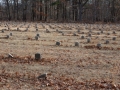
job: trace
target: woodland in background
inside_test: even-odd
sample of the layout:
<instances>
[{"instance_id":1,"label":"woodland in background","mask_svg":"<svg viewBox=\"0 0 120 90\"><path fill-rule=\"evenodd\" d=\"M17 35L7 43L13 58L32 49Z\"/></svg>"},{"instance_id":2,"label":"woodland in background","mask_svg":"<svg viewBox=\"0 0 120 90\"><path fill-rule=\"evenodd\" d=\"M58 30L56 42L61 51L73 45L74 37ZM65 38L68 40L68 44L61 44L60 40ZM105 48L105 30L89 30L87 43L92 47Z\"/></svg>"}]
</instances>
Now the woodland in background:
<instances>
[{"instance_id":1,"label":"woodland in background","mask_svg":"<svg viewBox=\"0 0 120 90\"><path fill-rule=\"evenodd\" d=\"M120 0L1 0L0 3L0 20L3 21L9 20L10 21L33 21L50 22L120 22Z\"/></svg>"}]
</instances>

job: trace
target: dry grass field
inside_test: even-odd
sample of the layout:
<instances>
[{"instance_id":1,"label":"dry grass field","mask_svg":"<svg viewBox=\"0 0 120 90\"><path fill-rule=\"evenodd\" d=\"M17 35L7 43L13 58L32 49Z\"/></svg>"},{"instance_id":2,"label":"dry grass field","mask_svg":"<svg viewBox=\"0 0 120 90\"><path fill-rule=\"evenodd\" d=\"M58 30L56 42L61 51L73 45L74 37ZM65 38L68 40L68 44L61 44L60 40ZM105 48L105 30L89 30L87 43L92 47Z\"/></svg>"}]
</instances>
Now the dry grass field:
<instances>
[{"instance_id":1,"label":"dry grass field","mask_svg":"<svg viewBox=\"0 0 120 90\"><path fill-rule=\"evenodd\" d=\"M1 22L0 25L0 90L120 90L120 24L90 24L58 23L33 23L25 22L27 23L21 22ZM43 74L48 72L47 79L38 80L38 76ZM38 61L35 60L35 53L40 53L42 58ZM41 37L37 37L37 41L35 37L38 33ZM14 57L8 57L9 52ZM60 42L60 46L56 45L56 42ZM77 42L78 46L75 46L75 42Z\"/></svg>"}]
</instances>

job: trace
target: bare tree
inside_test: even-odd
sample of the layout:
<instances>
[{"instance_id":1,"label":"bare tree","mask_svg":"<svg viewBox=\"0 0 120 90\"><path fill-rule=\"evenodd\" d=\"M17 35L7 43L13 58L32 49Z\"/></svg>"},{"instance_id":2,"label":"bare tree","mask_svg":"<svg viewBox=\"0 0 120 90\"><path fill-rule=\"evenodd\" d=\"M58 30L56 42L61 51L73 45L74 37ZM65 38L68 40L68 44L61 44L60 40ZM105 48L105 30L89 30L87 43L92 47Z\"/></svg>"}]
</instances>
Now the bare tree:
<instances>
[{"instance_id":1,"label":"bare tree","mask_svg":"<svg viewBox=\"0 0 120 90\"><path fill-rule=\"evenodd\" d=\"M89 22L87 21L92 22L100 21L107 22L115 22L120 21L120 0L2 0L1 5L1 18L3 17L7 20L21 20L25 21L29 20L34 21L45 21L45 22L49 21L65 22L63 21L72 22L84 22L82 21Z\"/></svg>"}]
</instances>

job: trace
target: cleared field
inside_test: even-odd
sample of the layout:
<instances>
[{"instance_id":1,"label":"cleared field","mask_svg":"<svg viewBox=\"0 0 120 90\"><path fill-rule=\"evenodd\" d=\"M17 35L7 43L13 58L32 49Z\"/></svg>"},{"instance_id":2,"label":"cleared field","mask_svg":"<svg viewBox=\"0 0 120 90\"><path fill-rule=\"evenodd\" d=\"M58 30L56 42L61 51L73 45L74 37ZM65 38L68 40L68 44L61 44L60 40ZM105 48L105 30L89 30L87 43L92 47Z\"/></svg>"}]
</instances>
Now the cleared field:
<instances>
[{"instance_id":1,"label":"cleared field","mask_svg":"<svg viewBox=\"0 0 120 90\"><path fill-rule=\"evenodd\" d=\"M80 90L103 89L101 90L112 89L119 90L120 88L120 31L120 24L89 24L59 23L39 23L7 22L1 22L0 25L0 82L0 89L3 90ZM38 80L37 77L43 73L48 73L47 80ZM35 61L34 57L35 53L40 53L43 58L39 61ZM10 53L15 57L11 58L8 58L8 53ZM56 45L56 42L60 42L59 46ZM75 46L75 42L77 42L78 46ZM36 35L41 36L36 38Z\"/></svg>"}]
</instances>

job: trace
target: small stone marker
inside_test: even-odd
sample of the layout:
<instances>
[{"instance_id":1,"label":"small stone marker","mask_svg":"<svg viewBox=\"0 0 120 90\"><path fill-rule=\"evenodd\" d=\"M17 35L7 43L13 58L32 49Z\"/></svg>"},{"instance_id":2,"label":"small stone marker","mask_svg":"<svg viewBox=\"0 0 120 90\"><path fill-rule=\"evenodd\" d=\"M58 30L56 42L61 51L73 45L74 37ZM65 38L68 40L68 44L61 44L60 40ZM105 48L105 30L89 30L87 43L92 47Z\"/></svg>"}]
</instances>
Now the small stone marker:
<instances>
[{"instance_id":1,"label":"small stone marker","mask_svg":"<svg viewBox=\"0 0 120 90\"><path fill-rule=\"evenodd\" d=\"M62 31L57 31L60 33L62 33Z\"/></svg>"},{"instance_id":2,"label":"small stone marker","mask_svg":"<svg viewBox=\"0 0 120 90\"><path fill-rule=\"evenodd\" d=\"M91 31L93 30L89 30L89 33L93 32Z\"/></svg>"},{"instance_id":3,"label":"small stone marker","mask_svg":"<svg viewBox=\"0 0 120 90\"><path fill-rule=\"evenodd\" d=\"M35 40L38 40L39 37L37 36L35 36Z\"/></svg>"},{"instance_id":4,"label":"small stone marker","mask_svg":"<svg viewBox=\"0 0 120 90\"><path fill-rule=\"evenodd\" d=\"M81 33L84 34L84 32Z\"/></svg>"},{"instance_id":5,"label":"small stone marker","mask_svg":"<svg viewBox=\"0 0 120 90\"><path fill-rule=\"evenodd\" d=\"M40 35L38 34L35 35L38 37L40 37Z\"/></svg>"},{"instance_id":6,"label":"small stone marker","mask_svg":"<svg viewBox=\"0 0 120 90\"><path fill-rule=\"evenodd\" d=\"M41 57L40 53L36 53L35 56L35 60L40 60L41 58Z\"/></svg>"},{"instance_id":7,"label":"small stone marker","mask_svg":"<svg viewBox=\"0 0 120 90\"><path fill-rule=\"evenodd\" d=\"M101 32L102 33L103 33L102 29Z\"/></svg>"},{"instance_id":8,"label":"small stone marker","mask_svg":"<svg viewBox=\"0 0 120 90\"><path fill-rule=\"evenodd\" d=\"M88 36L91 37L92 36L89 32Z\"/></svg>"},{"instance_id":9,"label":"small stone marker","mask_svg":"<svg viewBox=\"0 0 120 90\"><path fill-rule=\"evenodd\" d=\"M38 80L45 79L47 79L47 73L43 74L39 76L38 75Z\"/></svg>"},{"instance_id":10,"label":"small stone marker","mask_svg":"<svg viewBox=\"0 0 120 90\"><path fill-rule=\"evenodd\" d=\"M97 48L101 48L102 47L100 43L98 43L97 46Z\"/></svg>"},{"instance_id":11,"label":"small stone marker","mask_svg":"<svg viewBox=\"0 0 120 90\"><path fill-rule=\"evenodd\" d=\"M91 39L89 38L87 38L87 43L90 43L91 41Z\"/></svg>"},{"instance_id":12,"label":"small stone marker","mask_svg":"<svg viewBox=\"0 0 120 90\"><path fill-rule=\"evenodd\" d=\"M105 44L109 44L109 40L106 40Z\"/></svg>"},{"instance_id":13,"label":"small stone marker","mask_svg":"<svg viewBox=\"0 0 120 90\"><path fill-rule=\"evenodd\" d=\"M75 33L73 33L73 36L77 36L77 34Z\"/></svg>"},{"instance_id":14,"label":"small stone marker","mask_svg":"<svg viewBox=\"0 0 120 90\"><path fill-rule=\"evenodd\" d=\"M100 35L100 32L97 32L97 35Z\"/></svg>"},{"instance_id":15,"label":"small stone marker","mask_svg":"<svg viewBox=\"0 0 120 90\"><path fill-rule=\"evenodd\" d=\"M110 33L107 33L107 35L110 35Z\"/></svg>"},{"instance_id":16,"label":"small stone marker","mask_svg":"<svg viewBox=\"0 0 120 90\"><path fill-rule=\"evenodd\" d=\"M79 46L79 43L77 42L75 42L75 46Z\"/></svg>"},{"instance_id":17,"label":"small stone marker","mask_svg":"<svg viewBox=\"0 0 120 90\"><path fill-rule=\"evenodd\" d=\"M84 39L86 37L82 36L81 35L81 39Z\"/></svg>"},{"instance_id":18,"label":"small stone marker","mask_svg":"<svg viewBox=\"0 0 120 90\"><path fill-rule=\"evenodd\" d=\"M10 36L12 36L12 33L10 33Z\"/></svg>"},{"instance_id":19,"label":"small stone marker","mask_svg":"<svg viewBox=\"0 0 120 90\"><path fill-rule=\"evenodd\" d=\"M46 28L46 33L50 33L51 32L47 29Z\"/></svg>"},{"instance_id":20,"label":"small stone marker","mask_svg":"<svg viewBox=\"0 0 120 90\"><path fill-rule=\"evenodd\" d=\"M4 30L0 31L3 33L4 33Z\"/></svg>"},{"instance_id":21,"label":"small stone marker","mask_svg":"<svg viewBox=\"0 0 120 90\"><path fill-rule=\"evenodd\" d=\"M62 36L64 36L64 33L62 31Z\"/></svg>"},{"instance_id":22,"label":"small stone marker","mask_svg":"<svg viewBox=\"0 0 120 90\"><path fill-rule=\"evenodd\" d=\"M56 42L56 45L59 46L60 46L60 42Z\"/></svg>"},{"instance_id":23,"label":"small stone marker","mask_svg":"<svg viewBox=\"0 0 120 90\"><path fill-rule=\"evenodd\" d=\"M76 31L79 33L80 33L80 30Z\"/></svg>"},{"instance_id":24,"label":"small stone marker","mask_svg":"<svg viewBox=\"0 0 120 90\"><path fill-rule=\"evenodd\" d=\"M36 31L38 31L38 28L36 28Z\"/></svg>"},{"instance_id":25,"label":"small stone marker","mask_svg":"<svg viewBox=\"0 0 120 90\"><path fill-rule=\"evenodd\" d=\"M116 37L113 37L112 40L116 40Z\"/></svg>"},{"instance_id":26,"label":"small stone marker","mask_svg":"<svg viewBox=\"0 0 120 90\"><path fill-rule=\"evenodd\" d=\"M9 26L8 29L9 30L10 30Z\"/></svg>"},{"instance_id":27,"label":"small stone marker","mask_svg":"<svg viewBox=\"0 0 120 90\"><path fill-rule=\"evenodd\" d=\"M27 33L28 29L27 27L25 31L26 31Z\"/></svg>"},{"instance_id":28,"label":"small stone marker","mask_svg":"<svg viewBox=\"0 0 120 90\"><path fill-rule=\"evenodd\" d=\"M13 55L9 53L8 56L9 58L13 58Z\"/></svg>"},{"instance_id":29,"label":"small stone marker","mask_svg":"<svg viewBox=\"0 0 120 90\"><path fill-rule=\"evenodd\" d=\"M114 32L113 30L113 34L116 34L115 30Z\"/></svg>"},{"instance_id":30,"label":"small stone marker","mask_svg":"<svg viewBox=\"0 0 120 90\"><path fill-rule=\"evenodd\" d=\"M9 35L6 35L7 40L9 37Z\"/></svg>"},{"instance_id":31,"label":"small stone marker","mask_svg":"<svg viewBox=\"0 0 120 90\"><path fill-rule=\"evenodd\" d=\"M57 32L60 30L56 29L56 33Z\"/></svg>"},{"instance_id":32,"label":"small stone marker","mask_svg":"<svg viewBox=\"0 0 120 90\"><path fill-rule=\"evenodd\" d=\"M19 28L17 28L17 31L19 31Z\"/></svg>"}]
</instances>

